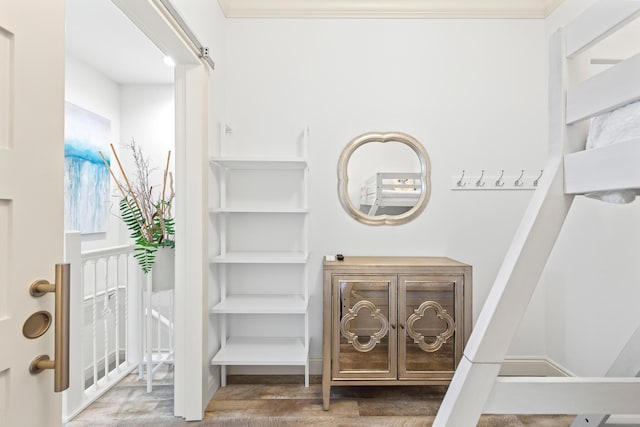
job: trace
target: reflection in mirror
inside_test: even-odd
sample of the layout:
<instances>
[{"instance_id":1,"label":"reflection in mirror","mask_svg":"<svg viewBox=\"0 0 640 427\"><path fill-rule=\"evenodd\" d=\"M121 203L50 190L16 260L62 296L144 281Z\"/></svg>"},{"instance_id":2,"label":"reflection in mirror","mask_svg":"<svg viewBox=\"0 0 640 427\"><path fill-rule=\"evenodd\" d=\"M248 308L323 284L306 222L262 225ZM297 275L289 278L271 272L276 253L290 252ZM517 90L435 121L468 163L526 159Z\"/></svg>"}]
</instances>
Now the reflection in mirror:
<instances>
[{"instance_id":1,"label":"reflection in mirror","mask_svg":"<svg viewBox=\"0 0 640 427\"><path fill-rule=\"evenodd\" d=\"M430 166L428 154L419 142L407 134L396 132L390 133L367 133L352 140L343 151L338 164L338 186L340 201L347 212L360 222L372 225L393 225L405 223L416 217L426 206L430 193Z\"/></svg>"},{"instance_id":2,"label":"reflection in mirror","mask_svg":"<svg viewBox=\"0 0 640 427\"><path fill-rule=\"evenodd\" d=\"M362 213L375 216L384 215L396 215L404 213L414 207L421 193L420 176L420 162L415 152L408 146L399 142L391 141L386 143L374 142L359 147L353 154L348 165L349 189L349 197Z\"/></svg>"}]
</instances>

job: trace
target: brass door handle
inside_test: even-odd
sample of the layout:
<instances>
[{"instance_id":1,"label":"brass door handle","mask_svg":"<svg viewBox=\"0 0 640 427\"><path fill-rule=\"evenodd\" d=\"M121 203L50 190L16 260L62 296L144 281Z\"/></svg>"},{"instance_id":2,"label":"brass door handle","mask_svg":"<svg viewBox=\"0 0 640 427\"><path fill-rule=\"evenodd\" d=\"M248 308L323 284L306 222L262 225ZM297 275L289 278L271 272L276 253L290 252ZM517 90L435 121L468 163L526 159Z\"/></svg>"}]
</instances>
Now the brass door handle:
<instances>
[{"instance_id":1,"label":"brass door handle","mask_svg":"<svg viewBox=\"0 0 640 427\"><path fill-rule=\"evenodd\" d=\"M69 386L69 331L70 325L69 321L70 299L70 264L56 264L55 269L55 283L51 284L48 280L38 280L32 283L30 287L30 294L34 297L39 297L51 292L55 292L55 339L54 358L52 361L48 355L41 355L36 357L31 363L30 368L30 372L35 373L39 373L46 369L54 369L54 392L60 392L66 390Z\"/></svg>"}]
</instances>

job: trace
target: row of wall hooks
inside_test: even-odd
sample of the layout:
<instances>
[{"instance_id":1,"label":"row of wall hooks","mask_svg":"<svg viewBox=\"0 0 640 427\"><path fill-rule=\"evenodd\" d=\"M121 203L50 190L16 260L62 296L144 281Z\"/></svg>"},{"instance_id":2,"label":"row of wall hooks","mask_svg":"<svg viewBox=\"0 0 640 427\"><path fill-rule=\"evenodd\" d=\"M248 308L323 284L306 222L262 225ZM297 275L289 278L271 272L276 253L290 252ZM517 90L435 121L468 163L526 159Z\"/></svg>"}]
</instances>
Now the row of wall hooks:
<instances>
[{"instance_id":1,"label":"row of wall hooks","mask_svg":"<svg viewBox=\"0 0 640 427\"><path fill-rule=\"evenodd\" d=\"M452 190L531 190L537 187L543 174L543 170L541 170L535 175L526 175L524 168L517 174L509 175L505 175L505 169L501 170L498 174L490 175L483 169L479 175L467 175L466 170L462 170L461 174L452 177Z\"/></svg>"}]
</instances>

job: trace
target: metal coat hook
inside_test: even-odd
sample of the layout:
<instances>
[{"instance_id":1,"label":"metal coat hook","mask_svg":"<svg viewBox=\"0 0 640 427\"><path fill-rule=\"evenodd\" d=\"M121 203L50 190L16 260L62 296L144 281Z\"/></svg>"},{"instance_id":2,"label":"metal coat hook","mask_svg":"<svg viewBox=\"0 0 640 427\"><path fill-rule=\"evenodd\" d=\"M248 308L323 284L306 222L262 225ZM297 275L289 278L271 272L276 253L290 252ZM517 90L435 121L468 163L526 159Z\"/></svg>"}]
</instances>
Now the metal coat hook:
<instances>
[{"instance_id":1,"label":"metal coat hook","mask_svg":"<svg viewBox=\"0 0 640 427\"><path fill-rule=\"evenodd\" d=\"M543 174L543 170L541 170L539 175L533 182L533 186L536 187L538 186L539 181L541 178Z\"/></svg>"},{"instance_id":2,"label":"metal coat hook","mask_svg":"<svg viewBox=\"0 0 640 427\"><path fill-rule=\"evenodd\" d=\"M462 174L457 182L457 187L462 187L466 186L466 182L463 181L465 173L465 170L462 170Z\"/></svg>"},{"instance_id":3,"label":"metal coat hook","mask_svg":"<svg viewBox=\"0 0 640 427\"><path fill-rule=\"evenodd\" d=\"M519 177L515 180L514 185L516 187L521 187L524 185L524 181L522 179L524 175L524 170L521 170L521 173Z\"/></svg>"},{"instance_id":4,"label":"metal coat hook","mask_svg":"<svg viewBox=\"0 0 640 427\"><path fill-rule=\"evenodd\" d=\"M495 182L495 186L498 187L503 187L505 183L504 184L503 178L504 174L504 170L501 170L501 174Z\"/></svg>"},{"instance_id":5,"label":"metal coat hook","mask_svg":"<svg viewBox=\"0 0 640 427\"><path fill-rule=\"evenodd\" d=\"M485 170L482 170L481 175L477 181L476 180L476 184L475 182L476 187L484 187L485 185L485 183L483 179Z\"/></svg>"},{"instance_id":6,"label":"metal coat hook","mask_svg":"<svg viewBox=\"0 0 640 427\"><path fill-rule=\"evenodd\" d=\"M226 134L232 134L233 132L232 128L229 126L225 124L225 128L224 130Z\"/></svg>"}]
</instances>

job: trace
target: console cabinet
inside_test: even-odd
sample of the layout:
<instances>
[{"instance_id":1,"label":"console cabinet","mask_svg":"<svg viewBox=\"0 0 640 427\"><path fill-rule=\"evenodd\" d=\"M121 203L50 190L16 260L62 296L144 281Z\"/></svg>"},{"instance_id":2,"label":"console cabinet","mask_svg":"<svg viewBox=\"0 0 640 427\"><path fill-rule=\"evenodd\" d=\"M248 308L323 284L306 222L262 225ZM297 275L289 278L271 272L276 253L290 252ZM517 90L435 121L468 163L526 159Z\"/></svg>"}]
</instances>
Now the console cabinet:
<instances>
[{"instance_id":1,"label":"console cabinet","mask_svg":"<svg viewBox=\"0 0 640 427\"><path fill-rule=\"evenodd\" d=\"M463 349L471 332L472 266L447 258L435 257L345 257L343 261L324 261L323 379L323 407L328 410L331 385L397 385L448 384L462 356Z\"/></svg>"}]
</instances>

